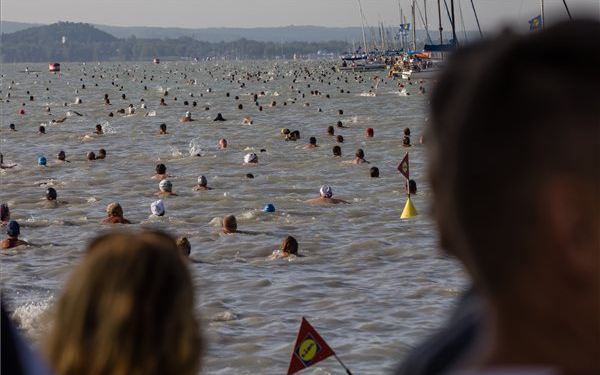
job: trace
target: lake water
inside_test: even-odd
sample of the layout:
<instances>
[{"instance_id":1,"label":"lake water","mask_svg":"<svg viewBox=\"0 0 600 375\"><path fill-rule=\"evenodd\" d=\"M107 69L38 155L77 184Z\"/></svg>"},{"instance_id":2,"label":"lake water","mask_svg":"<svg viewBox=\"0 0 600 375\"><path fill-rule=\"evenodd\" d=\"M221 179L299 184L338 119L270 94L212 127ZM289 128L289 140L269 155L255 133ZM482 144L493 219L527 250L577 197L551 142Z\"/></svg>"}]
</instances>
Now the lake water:
<instances>
[{"instance_id":1,"label":"lake water","mask_svg":"<svg viewBox=\"0 0 600 375\"><path fill-rule=\"evenodd\" d=\"M60 74L48 73L46 64L2 64L0 145L6 164L18 166L0 171L1 187L0 200L9 204L13 220L21 222L21 238L38 245L2 251L1 276L4 297L16 322L35 343L44 332L47 313L88 240L108 228L100 223L108 203L118 200L135 228L158 228L191 240L193 258L207 262L191 264L205 335L209 344L203 360L203 374L285 374L302 315L307 318L355 375L390 373L408 350L443 322L466 281L457 262L440 254L434 223L428 215L432 197L426 175L426 149L418 142L426 124L428 94L418 94L419 82L405 88L410 95L400 95L396 80L384 78L375 89L377 96L366 95L382 73L333 73L334 61L218 61L201 62L117 63L64 63ZM159 186L152 178L157 163L164 163L178 197L166 198L166 216L152 217L149 210ZM395 169L408 150L412 177L418 184L419 193L411 198L420 215L403 221L399 218L406 201L403 176ZM298 239L303 257L271 260L266 259L288 234ZM318 196L321 184L331 185L335 197L347 200L349 205L309 205L303 201ZM334 130L344 138L342 159L331 157L335 139L326 136L326 128L341 120L348 128ZM238 218L238 228L254 234L219 235L220 218L231 213ZM344 372L332 357L302 372L308 374L340 374ZM58 191L58 199L69 203L52 208L45 205L44 195L50 185ZM296 142L285 142L281 129L299 130L302 138ZM106 148L107 159L87 162L85 153ZM362 148L371 164L351 165L356 149ZM206 175L211 191L193 191L198 175ZM243 156L250 152L258 153L259 165L243 165ZM405 126L412 130L412 148L401 147ZM135 115L109 114L132 103ZM319 149L302 149L312 135L318 139ZM49 124L50 120L65 117L68 111L78 111L60 124ZM81 136L92 133L96 124L103 125L105 135ZM187 110L193 113L194 122L178 123ZM157 135L159 123L167 123L169 135ZM70 163L56 161L58 150L64 150ZM369 177L369 167L378 166L381 178ZM259 92L263 112L255 105L251 94ZM266 202L276 206L274 214L261 211ZM218 139L227 138L230 147L218 150ZM48 167L36 166L40 155L48 158ZM252 116L253 126L240 125L244 116ZM365 127L373 127L375 136L365 139ZM228 122L212 122L219 111ZM38 134L38 126L46 124L46 135ZM430 91L433 83L424 81L421 85ZM107 93L112 106L102 104ZM16 125L17 132L8 130L10 122ZM159 107L161 97L168 105Z\"/></svg>"}]
</instances>

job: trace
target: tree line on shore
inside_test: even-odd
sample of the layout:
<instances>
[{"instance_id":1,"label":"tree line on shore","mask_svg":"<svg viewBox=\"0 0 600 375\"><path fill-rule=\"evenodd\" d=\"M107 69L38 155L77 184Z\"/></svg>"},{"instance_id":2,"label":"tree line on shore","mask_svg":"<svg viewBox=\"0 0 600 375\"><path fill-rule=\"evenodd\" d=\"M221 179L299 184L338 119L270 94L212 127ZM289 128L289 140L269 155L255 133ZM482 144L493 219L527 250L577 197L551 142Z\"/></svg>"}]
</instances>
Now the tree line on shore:
<instances>
[{"instance_id":1,"label":"tree line on shore","mask_svg":"<svg viewBox=\"0 0 600 375\"><path fill-rule=\"evenodd\" d=\"M209 58L249 59L292 58L294 54L305 56L320 53L342 53L348 49L348 45L345 41L311 42L292 41L283 43L255 41L242 38L235 41L207 42L188 37L181 37L174 39L151 39L131 37L124 39L119 39L88 24L80 23L60 22L55 24L30 28L1 36L0 54L2 63L31 62L54 62L121 61L139 61L150 60L155 57L163 57L189 59L194 58L202 59Z\"/></svg>"}]
</instances>

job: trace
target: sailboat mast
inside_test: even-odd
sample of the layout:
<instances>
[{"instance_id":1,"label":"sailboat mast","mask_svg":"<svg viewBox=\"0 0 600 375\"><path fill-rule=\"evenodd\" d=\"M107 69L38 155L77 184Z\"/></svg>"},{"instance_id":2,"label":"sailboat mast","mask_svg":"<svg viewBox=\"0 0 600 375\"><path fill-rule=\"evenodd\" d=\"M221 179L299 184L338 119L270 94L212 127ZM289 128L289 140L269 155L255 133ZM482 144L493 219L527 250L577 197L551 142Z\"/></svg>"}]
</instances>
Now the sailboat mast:
<instances>
[{"instance_id":1,"label":"sailboat mast","mask_svg":"<svg viewBox=\"0 0 600 375\"><path fill-rule=\"evenodd\" d=\"M455 24L455 19L454 4L454 0L451 0L451 20L453 39L453 44L457 45L456 31Z\"/></svg>"},{"instance_id":2,"label":"sailboat mast","mask_svg":"<svg viewBox=\"0 0 600 375\"><path fill-rule=\"evenodd\" d=\"M441 13L441 9L440 0L437 0L438 10L439 27L440 45L444 44L443 43L443 31Z\"/></svg>"},{"instance_id":3,"label":"sailboat mast","mask_svg":"<svg viewBox=\"0 0 600 375\"><path fill-rule=\"evenodd\" d=\"M540 9L542 28L543 29L545 25L544 5L544 1L542 0L540 0Z\"/></svg>"},{"instance_id":4,"label":"sailboat mast","mask_svg":"<svg viewBox=\"0 0 600 375\"><path fill-rule=\"evenodd\" d=\"M357 0L358 2L361 18L362 33L364 49L366 54L368 54L368 50L364 28L364 18L362 8L360 1L361 0Z\"/></svg>"},{"instance_id":5,"label":"sailboat mast","mask_svg":"<svg viewBox=\"0 0 600 375\"><path fill-rule=\"evenodd\" d=\"M427 8L427 1L425 0L423 0L424 9L425 17L425 23L424 27L426 32L427 32L427 35L429 35L428 30L428 25Z\"/></svg>"},{"instance_id":6,"label":"sailboat mast","mask_svg":"<svg viewBox=\"0 0 600 375\"><path fill-rule=\"evenodd\" d=\"M417 0L413 0L412 3L412 50L415 51L416 51L416 36L415 17L415 1Z\"/></svg>"}]
</instances>

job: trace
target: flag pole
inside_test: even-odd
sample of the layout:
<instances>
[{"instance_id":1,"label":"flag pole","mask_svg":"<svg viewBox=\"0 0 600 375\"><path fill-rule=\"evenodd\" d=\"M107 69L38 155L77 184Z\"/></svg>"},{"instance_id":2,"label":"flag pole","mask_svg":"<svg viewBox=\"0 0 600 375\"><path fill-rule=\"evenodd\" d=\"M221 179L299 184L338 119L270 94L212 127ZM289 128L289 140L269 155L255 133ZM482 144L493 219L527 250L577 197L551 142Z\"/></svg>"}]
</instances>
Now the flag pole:
<instances>
[{"instance_id":1,"label":"flag pole","mask_svg":"<svg viewBox=\"0 0 600 375\"><path fill-rule=\"evenodd\" d=\"M353 375L350 370L346 367L339 357L334 353L333 355L340 364L345 370L348 375Z\"/></svg>"},{"instance_id":2,"label":"flag pole","mask_svg":"<svg viewBox=\"0 0 600 375\"><path fill-rule=\"evenodd\" d=\"M408 177L406 177L406 184L408 195L408 199L410 199L410 178ZM409 153L407 150L407 155L408 157ZM410 168L409 171L408 176L410 173Z\"/></svg>"}]
</instances>

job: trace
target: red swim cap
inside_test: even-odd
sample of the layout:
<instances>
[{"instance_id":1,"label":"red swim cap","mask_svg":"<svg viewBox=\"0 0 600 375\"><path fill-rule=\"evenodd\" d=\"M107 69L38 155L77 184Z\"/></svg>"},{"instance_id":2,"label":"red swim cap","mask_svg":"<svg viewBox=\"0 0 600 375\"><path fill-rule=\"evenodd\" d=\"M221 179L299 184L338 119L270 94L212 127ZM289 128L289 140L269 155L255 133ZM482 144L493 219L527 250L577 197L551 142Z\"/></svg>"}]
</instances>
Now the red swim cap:
<instances>
[{"instance_id":1,"label":"red swim cap","mask_svg":"<svg viewBox=\"0 0 600 375\"><path fill-rule=\"evenodd\" d=\"M25 113L25 112L22 108L19 112L20 115L24 115Z\"/></svg>"},{"instance_id":2,"label":"red swim cap","mask_svg":"<svg viewBox=\"0 0 600 375\"><path fill-rule=\"evenodd\" d=\"M374 136L374 132L373 128L369 127L367 127L365 133L367 138L368 137L372 137Z\"/></svg>"}]
</instances>

